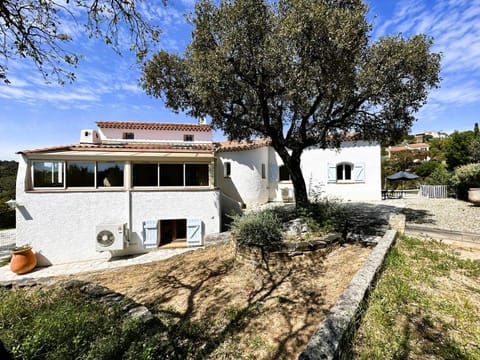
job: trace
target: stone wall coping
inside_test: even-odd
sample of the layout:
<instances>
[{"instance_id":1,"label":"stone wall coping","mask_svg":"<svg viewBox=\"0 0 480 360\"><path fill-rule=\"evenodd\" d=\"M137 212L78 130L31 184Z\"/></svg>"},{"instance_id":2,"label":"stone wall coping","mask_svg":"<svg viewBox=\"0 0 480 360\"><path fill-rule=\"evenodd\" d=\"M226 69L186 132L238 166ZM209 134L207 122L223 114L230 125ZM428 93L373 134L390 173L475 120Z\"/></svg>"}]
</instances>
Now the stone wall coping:
<instances>
[{"instance_id":1,"label":"stone wall coping","mask_svg":"<svg viewBox=\"0 0 480 360\"><path fill-rule=\"evenodd\" d=\"M395 242L398 234L397 230L387 230L383 237L379 240L377 245L372 251L361 268L355 275L347 288L334 305L327 316L314 333L304 350L299 356L299 360L328 360L349 357L344 346L348 346L351 335L357 320L362 312L370 290L373 287L377 277L382 268L385 257L391 247Z\"/></svg>"}]
</instances>

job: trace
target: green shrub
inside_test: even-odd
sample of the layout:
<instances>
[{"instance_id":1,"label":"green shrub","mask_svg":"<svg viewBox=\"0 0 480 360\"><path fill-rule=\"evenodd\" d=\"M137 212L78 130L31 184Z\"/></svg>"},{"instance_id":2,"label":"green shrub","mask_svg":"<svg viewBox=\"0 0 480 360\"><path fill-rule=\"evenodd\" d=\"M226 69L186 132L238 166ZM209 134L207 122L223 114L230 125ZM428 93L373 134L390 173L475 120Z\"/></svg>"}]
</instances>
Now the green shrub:
<instances>
[{"instance_id":1,"label":"green shrub","mask_svg":"<svg viewBox=\"0 0 480 360\"><path fill-rule=\"evenodd\" d=\"M314 202L313 202L306 208L298 210L298 214L309 227L310 231L319 231L324 232L335 231L343 233L348 227L348 223L351 218L351 213L347 207L339 200L330 198L319 198Z\"/></svg>"},{"instance_id":2,"label":"green shrub","mask_svg":"<svg viewBox=\"0 0 480 360\"><path fill-rule=\"evenodd\" d=\"M440 166L442 167L438 167L425 179L425 183L428 185L449 185L451 180L452 174L444 167L446 166Z\"/></svg>"},{"instance_id":3,"label":"green shrub","mask_svg":"<svg viewBox=\"0 0 480 360\"><path fill-rule=\"evenodd\" d=\"M280 219L273 210L269 209L255 212L252 212L242 216L236 215L232 224L232 230L236 237L239 244L242 245L258 247L266 251L278 249L282 241L282 223Z\"/></svg>"},{"instance_id":4,"label":"green shrub","mask_svg":"<svg viewBox=\"0 0 480 360\"><path fill-rule=\"evenodd\" d=\"M468 189L471 188L480 187L480 163L475 163L457 167L454 172L451 182L452 185L456 191L457 196L459 199L466 200L468 197Z\"/></svg>"}]
</instances>

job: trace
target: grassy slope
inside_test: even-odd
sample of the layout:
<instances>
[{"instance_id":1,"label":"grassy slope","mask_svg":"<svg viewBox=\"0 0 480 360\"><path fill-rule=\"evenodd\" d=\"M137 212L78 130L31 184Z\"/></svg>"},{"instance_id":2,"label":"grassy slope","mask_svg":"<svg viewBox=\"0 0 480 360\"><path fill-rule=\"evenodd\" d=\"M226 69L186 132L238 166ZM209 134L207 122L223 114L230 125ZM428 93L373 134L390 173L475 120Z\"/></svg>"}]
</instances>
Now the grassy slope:
<instances>
[{"instance_id":1,"label":"grassy slope","mask_svg":"<svg viewBox=\"0 0 480 360\"><path fill-rule=\"evenodd\" d=\"M480 261L462 260L446 245L433 241L424 241L403 237L391 251L386 260L386 268L376 288L373 292L353 345L354 358L361 359L480 359Z\"/></svg>"}]
</instances>

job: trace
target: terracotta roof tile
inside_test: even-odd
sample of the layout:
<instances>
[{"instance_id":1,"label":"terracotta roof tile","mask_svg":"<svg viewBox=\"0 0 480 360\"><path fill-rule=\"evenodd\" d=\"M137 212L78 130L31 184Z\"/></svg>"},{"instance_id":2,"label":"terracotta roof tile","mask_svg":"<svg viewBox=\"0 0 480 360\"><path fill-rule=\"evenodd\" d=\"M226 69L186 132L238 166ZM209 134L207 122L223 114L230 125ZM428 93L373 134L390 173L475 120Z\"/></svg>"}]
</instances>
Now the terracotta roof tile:
<instances>
[{"instance_id":1,"label":"terracotta roof tile","mask_svg":"<svg viewBox=\"0 0 480 360\"><path fill-rule=\"evenodd\" d=\"M214 149L214 144L190 144L166 143L123 143L121 144L77 144L57 146L38 149L18 151L19 154L28 154L45 153L69 151L92 151L115 152L127 152L131 151L152 152L183 152L187 153L198 152L206 153L210 152L213 153Z\"/></svg>"},{"instance_id":2,"label":"terracotta roof tile","mask_svg":"<svg viewBox=\"0 0 480 360\"><path fill-rule=\"evenodd\" d=\"M190 131L211 131L212 129L210 125L189 124L167 123L159 123L141 122L109 121L100 121L96 123L99 128L121 129L144 130L167 130Z\"/></svg>"},{"instance_id":3,"label":"terracotta roof tile","mask_svg":"<svg viewBox=\"0 0 480 360\"><path fill-rule=\"evenodd\" d=\"M415 144L411 144L392 146L387 149L387 150L391 152L396 152L410 150L414 150L424 148L429 148L429 145L425 143L413 143Z\"/></svg>"},{"instance_id":4,"label":"terracotta roof tile","mask_svg":"<svg viewBox=\"0 0 480 360\"><path fill-rule=\"evenodd\" d=\"M271 139L258 139L254 140L246 141L248 140L236 141L225 141L216 143L217 146L216 151L220 152L233 151L239 151L255 149L271 145Z\"/></svg>"}]
</instances>

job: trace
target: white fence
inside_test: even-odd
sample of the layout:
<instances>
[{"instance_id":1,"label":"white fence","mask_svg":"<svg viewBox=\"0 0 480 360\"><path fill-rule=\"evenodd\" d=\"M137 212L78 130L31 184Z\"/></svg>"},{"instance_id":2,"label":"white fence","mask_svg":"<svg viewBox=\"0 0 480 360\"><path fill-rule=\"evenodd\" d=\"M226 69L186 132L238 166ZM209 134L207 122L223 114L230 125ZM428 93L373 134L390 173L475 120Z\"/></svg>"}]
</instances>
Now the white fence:
<instances>
[{"instance_id":1,"label":"white fence","mask_svg":"<svg viewBox=\"0 0 480 360\"><path fill-rule=\"evenodd\" d=\"M419 194L420 197L433 198L447 198L448 196L447 189L447 185L420 185Z\"/></svg>"}]
</instances>

